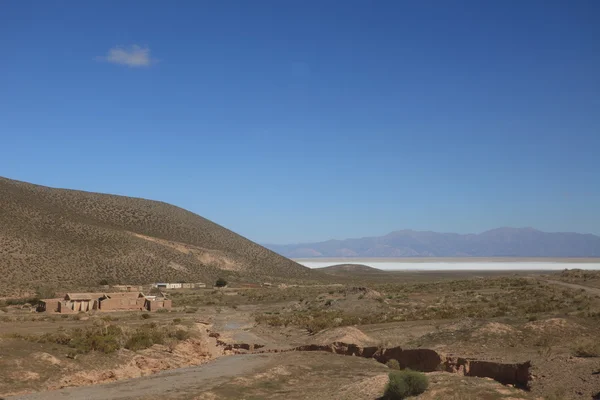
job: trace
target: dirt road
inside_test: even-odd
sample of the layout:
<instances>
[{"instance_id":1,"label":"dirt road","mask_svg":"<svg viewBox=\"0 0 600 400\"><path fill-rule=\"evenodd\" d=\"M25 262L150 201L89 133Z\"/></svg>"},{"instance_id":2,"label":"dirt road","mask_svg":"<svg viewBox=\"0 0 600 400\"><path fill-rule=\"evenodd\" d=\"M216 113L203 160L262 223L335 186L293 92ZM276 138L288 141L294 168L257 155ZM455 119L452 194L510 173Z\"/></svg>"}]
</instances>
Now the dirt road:
<instances>
[{"instance_id":1,"label":"dirt road","mask_svg":"<svg viewBox=\"0 0 600 400\"><path fill-rule=\"evenodd\" d=\"M560 281L551 280L543 279L546 283L558 285L566 287L573 289L582 289L586 291L590 294L596 295L600 295L600 288L596 288L582 285L564 282Z\"/></svg>"},{"instance_id":2,"label":"dirt road","mask_svg":"<svg viewBox=\"0 0 600 400\"><path fill-rule=\"evenodd\" d=\"M135 399L150 399L175 397L180 398L204 391L224 383L233 377L250 373L269 365L273 360L271 354L258 354L254 355L241 355L221 357L213 362L198 366L165 371L149 376L106 384L71 388L9 397L5 399L18 400L124 400Z\"/></svg>"}]
</instances>

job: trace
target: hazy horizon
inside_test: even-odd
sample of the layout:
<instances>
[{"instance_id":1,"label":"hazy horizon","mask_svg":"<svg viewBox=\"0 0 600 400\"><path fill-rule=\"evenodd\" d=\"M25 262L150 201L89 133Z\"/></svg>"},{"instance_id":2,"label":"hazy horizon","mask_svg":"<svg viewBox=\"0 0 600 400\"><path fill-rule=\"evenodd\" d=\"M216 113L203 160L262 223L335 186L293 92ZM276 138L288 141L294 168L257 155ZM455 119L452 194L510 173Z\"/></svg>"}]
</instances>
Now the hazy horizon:
<instances>
[{"instance_id":1,"label":"hazy horizon","mask_svg":"<svg viewBox=\"0 0 600 400\"><path fill-rule=\"evenodd\" d=\"M360 239L385 236L397 232L407 231L418 232L429 232L445 234L476 235L491 231L498 229L529 229L545 233L574 233L586 235L592 235L600 237L600 233L588 232L566 231L546 231L530 226L501 226L497 227L494 227L475 232L449 231L443 231L423 230L407 228L394 229L394 230L379 234L365 235L354 237L338 237L321 240L294 242L283 243L271 242L260 242L264 245L287 245L294 244L298 245L303 244L319 243L329 241L341 241L351 239Z\"/></svg>"},{"instance_id":2,"label":"hazy horizon","mask_svg":"<svg viewBox=\"0 0 600 400\"><path fill-rule=\"evenodd\" d=\"M584 263L571 262L533 261L528 262L524 261L507 262L479 261L466 262L462 261L458 262L441 261L437 262L400 262L396 260L388 261L375 261L367 259L355 259L341 258L339 259L329 259L326 261L309 261L305 259L293 260L300 264L310 268L320 268L338 264L360 264L383 270L392 271L449 271L453 270L462 271L468 270L473 271L490 271L495 270L518 271L543 271L545 270L552 271L571 269L600 270L600 261Z\"/></svg>"}]
</instances>

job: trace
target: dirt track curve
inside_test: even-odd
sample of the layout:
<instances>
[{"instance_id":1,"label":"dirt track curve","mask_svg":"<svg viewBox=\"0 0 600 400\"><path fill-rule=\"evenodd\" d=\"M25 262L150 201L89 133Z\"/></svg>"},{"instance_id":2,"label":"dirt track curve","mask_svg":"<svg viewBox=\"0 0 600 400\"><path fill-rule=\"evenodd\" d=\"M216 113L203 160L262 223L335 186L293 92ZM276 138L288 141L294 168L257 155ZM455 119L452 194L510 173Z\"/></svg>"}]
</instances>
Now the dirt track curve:
<instances>
[{"instance_id":1,"label":"dirt track curve","mask_svg":"<svg viewBox=\"0 0 600 400\"><path fill-rule=\"evenodd\" d=\"M600 289L592 287L576 284L559 281L544 279L546 283L558 285L566 287L573 289L582 289L593 295L600 295Z\"/></svg>"}]
</instances>

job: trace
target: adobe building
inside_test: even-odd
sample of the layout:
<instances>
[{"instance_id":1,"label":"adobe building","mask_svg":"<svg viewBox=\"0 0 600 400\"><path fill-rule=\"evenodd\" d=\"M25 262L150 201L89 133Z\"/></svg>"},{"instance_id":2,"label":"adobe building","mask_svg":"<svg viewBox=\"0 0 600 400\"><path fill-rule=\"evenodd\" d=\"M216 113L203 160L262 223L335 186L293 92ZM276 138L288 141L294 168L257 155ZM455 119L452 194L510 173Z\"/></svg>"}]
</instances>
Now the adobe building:
<instances>
[{"instance_id":1,"label":"adobe building","mask_svg":"<svg viewBox=\"0 0 600 400\"><path fill-rule=\"evenodd\" d=\"M58 313L59 311L59 303L63 301L65 299L61 298L54 298L50 299L41 299L38 304L35 311L39 312Z\"/></svg>"},{"instance_id":2,"label":"adobe building","mask_svg":"<svg viewBox=\"0 0 600 400\"><path fill-rule=\"evenodd\" d=\"M104 294L99 300L98 309L101 311L116 311L139 310L144 310L145 308L146 299L143 293L139 292L123 292L121 293L114 293Z\"/></svg>"},{"instance_id":3,"label":"adobe building","mask_svg":"<svg viewBox=\"0 0 600 400\"><path fill-rule=\"evenodd\" d=\"M69 309L75 312L79 312L81 311L86 312L98 309L99 299L105 294L101 293L67 293L64 298L64 302L59 303L59 312L64 312L62 311L63 305L65 309Z\"/></svg>"},{"instance_id":4,"label":"adobe building","mask_svg":"<svg viewBox=\"0 0 600 400\"><path fill-rule=\"evenodd\" d=\"M169 310L172 308L172 300L157 296L146 296L146 301L145 305L147 310L151 312L156 311L160 309L164 309Z\"/></svg>"}]
</instances>

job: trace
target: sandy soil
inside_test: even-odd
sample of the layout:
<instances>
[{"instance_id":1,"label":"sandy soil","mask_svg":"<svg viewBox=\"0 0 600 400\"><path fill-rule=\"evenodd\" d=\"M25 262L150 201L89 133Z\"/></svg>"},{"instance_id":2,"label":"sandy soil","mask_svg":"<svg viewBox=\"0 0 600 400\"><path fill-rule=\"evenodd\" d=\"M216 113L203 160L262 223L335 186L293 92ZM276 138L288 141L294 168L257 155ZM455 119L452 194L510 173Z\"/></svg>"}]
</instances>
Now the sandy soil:
<instances>
[{"instance_id":1,"label":"sandy soil","mask_svg":"<svg viewBox=\"0 0 600 400\"><path fill-rule=\"evenodd\" d=\"M274 355L239 355L222 357L212 362L200 366L184 368L162 372L149 376L106 384L57 390L18 396L7 397L7 399L24 400L119 400L148 398L161 398L167 395L182 395L204 391L221 384L231 378L250 373L273 362Z\"/></svg>"}]
</instances>

